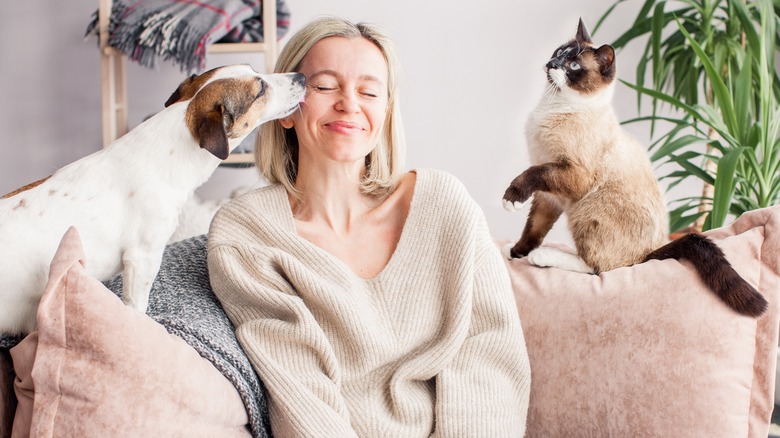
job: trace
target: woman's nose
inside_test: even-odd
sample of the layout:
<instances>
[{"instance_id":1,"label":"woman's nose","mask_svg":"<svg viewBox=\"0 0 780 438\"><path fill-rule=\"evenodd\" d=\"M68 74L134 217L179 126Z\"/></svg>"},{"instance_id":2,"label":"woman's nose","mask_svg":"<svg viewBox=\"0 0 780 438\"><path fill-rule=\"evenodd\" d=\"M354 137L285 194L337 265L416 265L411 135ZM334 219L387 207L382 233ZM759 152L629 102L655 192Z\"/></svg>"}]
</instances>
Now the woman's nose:
<instances>
[{"instance_id":1,"label":"woman's nose","mask_svg":"<svg viewBox=\"0 0 780 438\"><path fill-rule=\"evenodd\" d=\"M360 109L356 93L352 91L346 91L342 90L339 94L339 99L337 100L335 108L339 111L350 113L354 113L359 111Z\"/></svg>"}]
</instances>

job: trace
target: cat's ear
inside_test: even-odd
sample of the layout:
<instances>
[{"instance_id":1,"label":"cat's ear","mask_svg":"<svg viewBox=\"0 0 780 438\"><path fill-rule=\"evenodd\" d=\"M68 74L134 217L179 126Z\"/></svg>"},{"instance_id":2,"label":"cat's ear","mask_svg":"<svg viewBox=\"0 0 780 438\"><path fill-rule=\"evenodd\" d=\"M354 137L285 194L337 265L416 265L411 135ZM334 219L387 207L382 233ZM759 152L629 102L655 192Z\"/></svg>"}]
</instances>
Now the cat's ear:
<instances>
[{"instance_id":1,"label":"cat's ear","mask_svg":"<svg viewBox=\"0 0 780 438\"><path fill-rule=\"evenodd\" d=\"M605 44L600 47L595 51L600 67L601 76L612 79L615 75L616 70L615 65L615 51L612 46Z\"/></svg>"},{"instance_id":2,"label":"cat's ear","mask_svg":"<svg viewBox=\"0 0 780 438\"><path fill-rule=\"evenodd\" d=\"M578 27L575 39L580 42L590 43L592 44L591 38L581 18L579 20Z\"/></svg>"}]
</instances>

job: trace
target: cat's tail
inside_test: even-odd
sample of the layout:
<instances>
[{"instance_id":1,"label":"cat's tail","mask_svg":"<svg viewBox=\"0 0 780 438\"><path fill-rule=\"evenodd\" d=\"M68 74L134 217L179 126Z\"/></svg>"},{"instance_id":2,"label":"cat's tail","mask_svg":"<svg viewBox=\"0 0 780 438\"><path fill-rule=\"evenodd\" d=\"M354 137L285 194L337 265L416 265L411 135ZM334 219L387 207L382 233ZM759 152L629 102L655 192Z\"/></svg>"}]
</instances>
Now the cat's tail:
<instances>
[{"instance_id":1,"label":"cat's tail","mask_svg":"<svg viewBox=\"0 0 780 438\"><path fill-rule=\"evenodd\" d=\"M650 253L644 260L685 259L692 263L705 285L713 291L730 307L740 314L757 317L764 313L768 306L766 299L752 286L737 273L725 257L721 249L711 239L699 234L688 234Z\"/></svg>"}]
</instances>

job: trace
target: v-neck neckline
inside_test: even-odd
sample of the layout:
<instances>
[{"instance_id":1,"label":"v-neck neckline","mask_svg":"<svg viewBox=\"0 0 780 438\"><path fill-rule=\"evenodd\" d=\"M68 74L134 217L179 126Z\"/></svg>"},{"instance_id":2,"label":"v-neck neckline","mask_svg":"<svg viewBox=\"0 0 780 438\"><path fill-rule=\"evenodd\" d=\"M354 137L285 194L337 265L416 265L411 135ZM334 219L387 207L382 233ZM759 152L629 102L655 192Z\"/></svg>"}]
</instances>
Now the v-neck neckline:
<instances>
[{"instance_id":1,"label":"v-neck neckline","mask_svg":"<svg viewBox=\"0 0 780 438\"><path fill-rule=\"evenodd\" d=\"M419 221L419 193L420 185L425 179L424 173L417 170L410 170L416 174L410 205L396 246L387 262L377 274L371 277L363 277L357 274L345 261L298 234L291 206L288 199L286 190L280 185L277 190L277 194L285 206L284 213L285 228L292 234L297 245L307 249L318 257L328 261L327 265L332 266L341 273L347 273L351 276L364 282L376 282L389 275L394 271L402 258L402 254L407 251L410 230L416 227L415 223Z\"/></svg>"}]
</instances>

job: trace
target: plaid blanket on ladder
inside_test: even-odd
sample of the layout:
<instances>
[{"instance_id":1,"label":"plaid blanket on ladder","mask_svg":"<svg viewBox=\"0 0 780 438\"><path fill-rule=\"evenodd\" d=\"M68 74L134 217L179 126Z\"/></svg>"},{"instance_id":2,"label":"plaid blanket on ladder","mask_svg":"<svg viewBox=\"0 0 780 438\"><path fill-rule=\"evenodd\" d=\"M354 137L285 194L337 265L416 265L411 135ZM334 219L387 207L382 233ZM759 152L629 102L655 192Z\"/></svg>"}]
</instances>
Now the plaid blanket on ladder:
<instances>
[{"instance_id":1,"label":"plaid blanket on ladder","mask_svg":"<svg viewBox=\"0 0 780 438\"><path fill-rule=\"evenodd\" d=\"M179 65L182 71L190 73L204 70L206 63L206 48L211 43L263 42L262 0L114 0L109 25L109 45L125 53L129 59L149 68L155 68L160 60L173 62ZM290 12L284 0L276 0L277 20L277 37L282 38L289 28ZM98 16L97 10L87 27L86 35L99 35Z\"/></svg>"}]
</instances>

